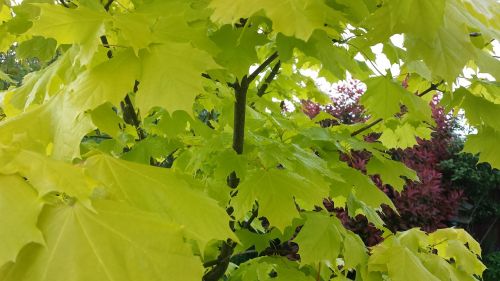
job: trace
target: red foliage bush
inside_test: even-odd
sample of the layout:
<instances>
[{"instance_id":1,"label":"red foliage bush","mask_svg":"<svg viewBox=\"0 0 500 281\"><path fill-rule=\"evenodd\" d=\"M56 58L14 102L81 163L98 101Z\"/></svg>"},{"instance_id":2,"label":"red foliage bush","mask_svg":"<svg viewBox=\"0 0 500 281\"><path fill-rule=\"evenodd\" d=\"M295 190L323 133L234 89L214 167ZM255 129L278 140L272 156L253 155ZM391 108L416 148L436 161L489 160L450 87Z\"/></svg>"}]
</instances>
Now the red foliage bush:
<instances>
[{"instance_id":1,"label":"red foliage bush","mask_svg":"<svg viewBox=\"0 0 500 281\"><path fill-rule=\"evenodd\" d=\"M387 206L383 206L382 216L387 228L393 231L405 230L415 227L419 227L426 231L431 231L445 226L456 214L462 193L449 187L449 183L442 180L442 174L439 168L439 162L451 158L451 153L447 150L453 137L452 132L452 121L437 103L439 98L435 97L431 103L433 117L436 123L430 140L417 139L418 145L411 148L394 150L390 151L393 159L400 160L407 166L415 170L420 178L419 182L408 181L404 189L401 193L396 192L389 186L382 183L380 177L376 176L372 177L373 182L386 193L393 201L400 215L397 214ZM325 127L343 124L353 124L365 121L367 118L359 101L364 91L363 85L358 81L354 80L336 85L337 94L332 96L332 104L322 106L310 101L302 101L302 108L305 114L312 118L319 114L321 110L332 115L333 119L321 121L321 125ZM333 202L325 201L325 207L330 211L334 211L346 226L360 235L367 245L374 245L381 241L381 233L362 216L350 219L347 215L346 210L334 207ZM341 160L346 161L350 166L365 172L365 166L371 156L367 151L353 151L350 156L341 156ZM365 141L376 141L378 136L374 134L365 137Z\"/></svg>"}]
</instances>

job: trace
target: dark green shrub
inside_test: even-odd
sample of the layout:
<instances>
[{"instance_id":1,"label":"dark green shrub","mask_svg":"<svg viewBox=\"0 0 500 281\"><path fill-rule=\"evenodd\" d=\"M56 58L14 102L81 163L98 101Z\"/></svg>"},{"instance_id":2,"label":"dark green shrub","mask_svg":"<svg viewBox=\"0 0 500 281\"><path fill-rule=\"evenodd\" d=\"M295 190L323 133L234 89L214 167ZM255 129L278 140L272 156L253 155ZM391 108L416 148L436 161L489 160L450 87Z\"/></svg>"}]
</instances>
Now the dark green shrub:
<instances>
[{"instance_id":1,"label":"dark green shrub","mask_svg":"<svg viewBox=\"0 0 500 281\"><path fill-rule=\"evenodd\" d=\"M486 281L496 281L500 280L500 251L496 252L494 252L490 254L485 257L485 263L487 267L488 267L483 276L483 280Z\"/></svg>"}]
</instances>

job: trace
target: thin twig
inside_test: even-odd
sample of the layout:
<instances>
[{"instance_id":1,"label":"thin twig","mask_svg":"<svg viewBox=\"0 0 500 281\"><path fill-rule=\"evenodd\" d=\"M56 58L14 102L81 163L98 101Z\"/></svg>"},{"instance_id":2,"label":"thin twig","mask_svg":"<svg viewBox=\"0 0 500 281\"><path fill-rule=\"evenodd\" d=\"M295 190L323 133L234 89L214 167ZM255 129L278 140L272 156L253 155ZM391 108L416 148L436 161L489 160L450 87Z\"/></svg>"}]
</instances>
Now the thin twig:
<instances>
[{"instance_id":1,"label":"thin twig","mask_svg":"<svg viewBox=\"0 0 500 281\"><path fill-rule=\"evenodd\" d=\"M379 118L367 125L359 129L352 133L351 132L351 137L353 137L367 130L376 125L382 121L384 120L381 118Z\"/></svg>"},{"instance_id":2,"label":"thin twig","mask_svg":"<svg viewBox=\"0 0 500 281\"><path fill-rule=\"evenodd\" d=\"M366 59L373 67L379 74L381 76L385 76L377 67L375 63L371 60L369 58L364 51L359 48L356 46L348 42L344 43L346 44L353 47L365 57Z\"/></svg>"},{"instance_id":3,"label":"thin twig","mask_svg":"<svg viewBox=\"0 0 500 281\"><path fill-rule=\"evenodd\" d=\"M256 77L268 66L277 58L278 58L278 53L276 52L274 52L270 57L265 60L262 64L249 75L247 79L248 84L249 84L254 81Z\"/></svg>"},{"instance_id":4,"label":"thin twig","mask_svg":"<svg viewBox=\"0 0 500 281\"><path fill-rule=\"evenodd\" d=\"M232 260L240 256L252 254L257 254L259 253L255 250L249 250L241 252L240 252L233 255L228 259ZM203 265L206 269L206 267L210 267L215 265L220 262L218 259L214 259L216 260L211 260L203 263Z\"/></svg>"},{"instance_id":5,"label":"thin twig","mask_svg":"<svg viewBox=\"0 0 500 281\"><path fill-rule=\"evenodd\" d=\"M278 61L269 74L260 88L258 89L257 96L262 97L265 93L269 85L274 79L278 73L281 66L281 63L282 62Z\"/></svg>"},{"instance_id":6,"label":"thin twig","mask_svg":"<svg viewBox=\"0 0 500 281\"><path fill-rule=\"evenodd\" d=\"M108 41L106 36L104 35L103 34L100 38L101 41L103 46L104 47L108 49L107 54L107 56L110 60L113 56L113 54Z\"/></svg>"},{"instance_id":7,"label":"thin twig","mask_svg":"<svg viewBox=\"0 0 500 281\"><path fill-rule=\"evenodd\" d=\"M123 113L124 121L129 124L135 127L139 140L142 140L146 138L146 134L142 128L141 127L141 122L138 115L128 94L124 97L124 101L120 103ZM136 84L138 83L136 80Z\"/></svg>"},{"instance_id":8,"label":"thin twig","mask_svg":"<svg viewBox=\"0 0 500 281\"><path fill-rule=\"evenodd\" d=\"M440 81L439 83L435 84L431 84L431 86L427 89L421 93L417 95L420 97L424 97L423 96L430 92L438 89L438 86L442 85L444 82L444 80Z\"/></svg>"},{"instance_id":9,"label":"thin twig","mask_svg":"<svg viewBox=\"0 0 500 281\"><path fill-rule=\"evenodd\" d=\"M206 73L202 73L201 76L205 78L213 81L221 83L220 82L220 81L211 77L210 75ZM230 88L235 88L235 85L237 84L233 83L227 82L227 86L232 87Z\"/></svg>"},{"instance_id":10,"label":"thin twig","mask_svg":"<svg viewBox=\"0 0 500 281\"><path fill-rule=\"evenodd\" d=\"M493 220L493 224L492 222L489 227L479 242L482 246L482 244L489 234L497 222L499 218L500 217L496 217L494 221Z\"/></svg>"},{"instance_id":11,"label":"thin twig","mask_svg":"<svg viewBox=\"0 0 500 281\"><path fill-rule=\"evenodd\" d=\"M66 8L70 8L70 7L66 2L65 0L59 0L60 3Z\"/></svg>"}]
</instances>

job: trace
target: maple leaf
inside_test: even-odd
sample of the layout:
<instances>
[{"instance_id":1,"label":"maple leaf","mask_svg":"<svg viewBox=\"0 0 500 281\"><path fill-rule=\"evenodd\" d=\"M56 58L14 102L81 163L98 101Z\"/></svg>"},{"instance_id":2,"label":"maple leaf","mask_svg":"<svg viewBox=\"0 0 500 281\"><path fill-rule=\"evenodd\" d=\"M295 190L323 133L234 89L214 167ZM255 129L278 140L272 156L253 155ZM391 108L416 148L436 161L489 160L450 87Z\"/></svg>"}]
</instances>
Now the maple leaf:
<instances>
[{"instance_id":1,"label":"maple leaf","mask_svg":"<svg viewBox=\"0 0 500 281\"><path fill-rule=\"evenodd\" d=\"M61 6L46 4L35 4L40 10L40 14L32 28L29 30L29 34L42 36L56 39L58 44L77 44L82 47L82 51L79 57L83 64L89 63L98 46L100 36L104 34L105 23L110 20L109 16L103 11L100 12L81 6L76 9L68 9Z\"/></svg>"},{"instance_id":2,"label":"maple leaf","mask_svg":"<svg viewBox=\"0 0 500 281\"><path fill-rule=\"evenodd\" d=\"M239 218L243 217L246 212L250 211L255 201L259 203L259 215L264 216L269 220L272 225L283 231L286 226L290 224L293 219L299 217L295 201L300 206L304 208L309 208L319 203L327 194L327 190L299 176L286 171L287 170L272 169L255 172L251 175L247 176L246 180L242 182L238 188L238 195L232 201L235 211L235 216ZM287 193L286 197L282 196Z\"/></svg>"},{"instance_id":3,"label":"maple leaf","mask_svg":"<svg viewBox=\"0 0 500 281\"><path fill-rule=\"evenodd\" d=\"M189 44L185 43L171 43L167 44L160 44L151 46L147 52L143 52L141 56L142 60L142 75L140 81L139 90L137 94L137 103L142 112L146 114L152 108L156 106L160 106L172 112L178 110L184 110L191 114L192 112L192 105L196 96L203 91L201 74L206 70L213 69L218 67L208 54L200 50L196 49Z\"/></svg>"},{"instance_id":4,"label":"maple leaf","mask_svg":"<svg viewBox=\"0 0 500 281\"><path fill-rule=\"evenodd\" d=\"M17 255L22 247L32 242L43 244L43 237L41 232L36 226L37 219L42 207L42 203L39 199L34 189L19 176L15 175L0 175L0 219L3 229L0 233L0 267L9 262L15 262Z\"/></svg>"},{"instance_id":5,"label":"maple leaf","mask_svg":"<svg viewBox=\"0 0 500 281\"><path fill-rule=\"evenodd\" d=\"M0 143L7 145L15 145L44 154L48 154L57 159L71 160L80 156L80 143L83 137L93 128L89 116L82 114L67 100L68 95L56 95L47 102L40 106L12 118L9 118L0 124ZM58 148L53 151L53 147Z\"/></svg>"},{"instance_id":6,"label":"maple leaf","mask_svg":"<svg viewBox=\"0 0 500 281\"><path fill-rule=\"evenodd\" d=\"M188 233L200 244L203 250L206 243L214 238L222 240L228 237L237 238L229 229L229 219L225 211L217 205L216 201L204 194L192 188L188 183L171 172L163 169L116 159L110 156L97 155L88 159L85 164L88 174L105 185L109 197L124 200L133 206L142 210L157 213L161 213L178 223L185 226Z\"/></svg>"},{"instance_id":7,"label":"maple leaf","mask_svg":"<svg viewBox=\"0 0 500 281\"><path fill-rule=\"evenodd\" d=\"M189 246L185 244L180 227L152 214L138 211L119 203L101 201L93 203L96 213L78 204L71 206L53 206L45 208L40 218L40 227L46 240L46 246L32 244L25 248L21 253L16 263L9 268L3 280L32 280L37 281L48 280L61 281L73 278L77 280L170 280L172 279L190 281L200 280L202 275L202 266L200 260L191 253Z\"/></svg>"},{"instance_id":8,"label":"maple leaf","mask_svg":"<svg viewBox=\"0 0 500 281\"><path fill-rule=\"evenodd\" d=\"M248 3L244 1L213 0L211 5L215 10L211 19L225 23L233 23L240 18L247 18L261 10L272 20L274 30L289 36L294 36L305 41L307 41L312 34L314 30L323 28L329 16L335 15L334 11L321 0L295 0L273 1L259 0ZM288 21L291 17L295 20L292 22Z\"/></svg>"}]
</instances>

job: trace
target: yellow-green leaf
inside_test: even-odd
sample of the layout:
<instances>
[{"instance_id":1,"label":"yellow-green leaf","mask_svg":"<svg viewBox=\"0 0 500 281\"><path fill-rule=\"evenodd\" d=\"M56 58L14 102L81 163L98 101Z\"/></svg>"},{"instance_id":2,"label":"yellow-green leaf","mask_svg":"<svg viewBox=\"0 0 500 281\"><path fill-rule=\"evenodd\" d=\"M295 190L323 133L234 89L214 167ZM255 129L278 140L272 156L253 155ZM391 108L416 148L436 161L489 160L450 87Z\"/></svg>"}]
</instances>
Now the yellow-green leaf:
<instances>
[{"instance_id":1,"label":"yellow-green leaf","mask_svg":"<svg viewBox=\"0 0 500 281\"><path fill-rule=\"evenodd\" d=\"M105 23L110 20L109 16L103 11L97 11L81 6L75 9L70 9L66 8L61 5L41 4L36 5L40 10L40 15L35 21L33 27L29 30L29 34L33 35L37 35L49 38L55 38L58 44L79 44L82 48L79 58L83 64L87 64L95 53L98 45L100 36L104 34Z\"/></svg>"},{"instance_id":2,"label":"yellow-green leaf","mask_svg":"<svg viewBox=\"0 0 500 281\"><path fill-rule=\"evenodd\" d=\"M262 170L256 171L247 177L238 187L238 195L232 200L232 204L235 209L234 215L239 219L243 217L246 212L250 211L256 200L259 205L259 216L263 216L267 218L272 226L275 226L282 231L291 223L293 219L300 217L295 203L304 208L311 208L318 204L327 196L328 190L317 184L286 170L281 170L276 168L272 168L267 170Z\"/></svg>"},{"instance_id":3,"label":"yellow-green leaf","mask_svg":"<svg viewBox=\"0 0 500 281\"><path fill-rule=\"evenodd\" d=\"M39 213L42 207L42 203L38 198L37 194L29 184L19 176L15 175L4 175L0 174L0 224L3 228L0 232L0 268L9 261L14 262L21 248L27 244L33 242L43 244L43 236L39 229L36 227Z\"/></svg>"},{"instance_id":4,"label":"yellow-green leaf","mask_svg":"<svg viewBox=\"0 0 500 281\"><path fill-rule=\"evenodd\" d=\"M189 44L185 43L170 43L150 46L149 51L144 51L141 56L143 69L137 96L137 105L145 115L152 108L156 106L163 107L171 112L178 110L184 110L191 114L195 97L203 91L201 74L207 70L218 67L211 57L206 53L193 47Z\"/></svg>"},{"instance_id":5,"label":"yellow-green leaf","mask_svg":"<svg viewBox=\"0 0 500 281\"><path fill-rule=\"evenodd\" d=\"M158 168L117 159L110 156L96 155L86 161L85 166L92 177L102 183L106 189L109 198L123 200L135 207L146 211L159 213L186 227L187 233L204 247L207 242L213 239L224 240L228 238L236 238L229 228L229 218L224 210L213 199L191 187L188 183L177 176L171 171L162 168Z\"/></svg>"},{"instance_id":6,"label":"yellow-green leaf","mask_svg":"<svg viewBox=\"0 0 500 281\"><path fill-rule=\"evenodd\" d=\"M110 202L94 202L96 213L78 204L46 207L41 215L39 224L46 241L46 246L32 245L25 248L3 280L8 281L65 281L69 280L82 281L94 280L101 281L173 280L186 281L201 281L203 269L200 260L192 254L189 246L185 244L180 227L154 215L132 209L126 205Z\"/></svg>"}]
</instances>

